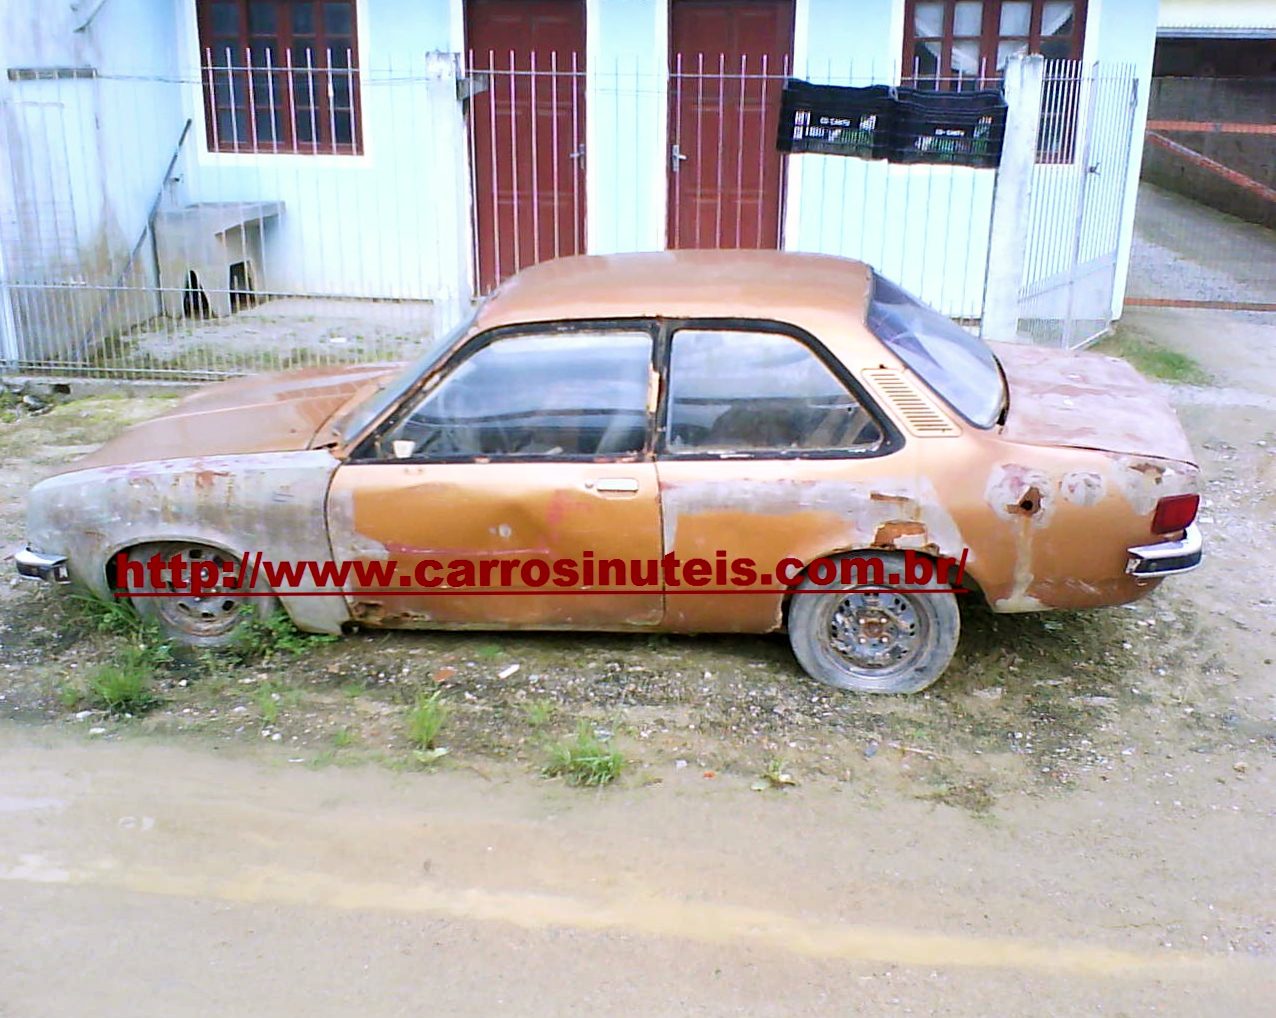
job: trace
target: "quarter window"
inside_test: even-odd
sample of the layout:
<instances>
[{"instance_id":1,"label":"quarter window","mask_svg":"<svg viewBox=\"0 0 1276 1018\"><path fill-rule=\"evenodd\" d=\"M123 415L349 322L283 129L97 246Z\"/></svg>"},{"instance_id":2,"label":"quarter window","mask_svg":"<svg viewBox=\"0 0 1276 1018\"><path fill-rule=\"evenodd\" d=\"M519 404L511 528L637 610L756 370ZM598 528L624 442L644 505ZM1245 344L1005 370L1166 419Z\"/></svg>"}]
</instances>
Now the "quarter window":
<instances>
[{"instance_id":1,"label":"quarter window","mask_svg":"<svg viewBox=\"0 0 1276 1018\"><path fill-rule=\"evenodd\" d=\"M793 337L780 333L683 329L673 335L669 373L667 449L672 452L749 453L794 453L819 451L870 452L882 446L883 435L875 420L812 349Z\"/></svg>"},{"instance_id":2,"label":"quarter window","mask_svg":"<svg viewBox=\"0 0 1276 1018\"><path fill-rule=\"evenodd\" d=\"M647 397L651 366L652 338L647 332L594 330L560 334L513 336L496 340L478 350L448 374L381 438L381 458L440 458L628 456L644 450L647 427Z\"/></svg>"}]
</instances>

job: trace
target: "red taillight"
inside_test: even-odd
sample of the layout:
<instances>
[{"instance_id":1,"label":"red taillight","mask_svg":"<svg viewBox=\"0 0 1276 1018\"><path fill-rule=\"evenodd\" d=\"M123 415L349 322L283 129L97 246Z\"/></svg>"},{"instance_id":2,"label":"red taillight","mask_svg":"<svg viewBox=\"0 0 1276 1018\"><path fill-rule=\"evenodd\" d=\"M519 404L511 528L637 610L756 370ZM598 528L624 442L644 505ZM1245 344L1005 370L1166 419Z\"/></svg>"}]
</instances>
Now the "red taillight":
<instances>
[{"instance_id":1,"label":"red taillight","mask_svg":"<svg viewBox=\"0 0 1276 1018\"><path fill-rule=\"evenodd\" d=\"M1151 529L1154 534L1168 534L1183 531L1195 520L1199 506L1199 494L1181 494L1161 498L1158 502L1154 513Z\"/></svg>"}]
</instances>

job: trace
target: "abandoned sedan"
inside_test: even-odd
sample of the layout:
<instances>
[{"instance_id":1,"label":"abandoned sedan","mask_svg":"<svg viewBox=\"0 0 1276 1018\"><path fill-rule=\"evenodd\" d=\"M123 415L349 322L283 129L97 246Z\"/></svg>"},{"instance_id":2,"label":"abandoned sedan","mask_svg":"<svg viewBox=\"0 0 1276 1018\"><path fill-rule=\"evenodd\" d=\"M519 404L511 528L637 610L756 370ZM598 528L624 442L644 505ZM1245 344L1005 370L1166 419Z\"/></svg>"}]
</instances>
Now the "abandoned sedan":
<instances>
[{"instance_id":1,"label":"abandoned sedan","mask_svg":"<svg viewBox=\"0 0 1276 1018\"><path fill-rule=\"evenodd\" d=\"M76 581L105 598L126 586L139 609L177 638L201 646L229 641L250 611L284 610L303 631L339 633L344 627L500 628L762 633L786 629L799 662L812 677L845 689L914 692L936 680L954 655L959 629L957 583L1001 613L1128 603L1201 560L1193 454L1171 408L1128 364L1107 357L984 343L860 263L832 257L753 251L679 252L562 259L530 268L502 285L471 318L410 365L310 369L226 382L188 396L169 414L134 427L32 491L22 575ZM173 558L214 563L222 582L196 590L149 570L120 568ZM396 572L300 570L270 578L257 566L271 563L393 565ZM595 563L660 564L643 579L598 579ZM827 564L873 556L883 572L837 580ZM440 571L456 561L545 563L540 569ZM681 584L668 563L706 561L708 575ZM918 580L916 562L943 562L947 564Z\"/></svg>"}]
</instances>

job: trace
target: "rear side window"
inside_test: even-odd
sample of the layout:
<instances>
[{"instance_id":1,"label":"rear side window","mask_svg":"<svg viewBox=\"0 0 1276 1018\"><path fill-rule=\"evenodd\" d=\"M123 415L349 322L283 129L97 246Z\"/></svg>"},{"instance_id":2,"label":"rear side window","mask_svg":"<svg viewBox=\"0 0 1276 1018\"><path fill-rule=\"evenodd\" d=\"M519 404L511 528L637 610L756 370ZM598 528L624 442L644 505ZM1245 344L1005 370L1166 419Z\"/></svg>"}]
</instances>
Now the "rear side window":
<instances>
[{"instance_id":1,"label":"rear side window","mask_svg":"<svg viewBox=\"0 0 1276 1018\"><path fill-rule=\"evenodd\" d=\"M795 338L784 334L716 329L686 329L673 334L669 370L668 421L666 444L668 451L754 454L829 451L869 452L883 445L883 433L864 407L811 349Z\"/></svg>"},{"instance_id":2,"label":"rear side window","mask_svg":"<svg viewBox=\"0 0 1276 1018\"><path fill-rule=\"evenodd\" d=\"M1005 402L1004 382L996 360L988 346L948 317L924 304L893 283L874 273L872 298L868 310L867 325L874 334L964 418L979 427L989 427L998 420Z\"/></svg>"}]
</instances>

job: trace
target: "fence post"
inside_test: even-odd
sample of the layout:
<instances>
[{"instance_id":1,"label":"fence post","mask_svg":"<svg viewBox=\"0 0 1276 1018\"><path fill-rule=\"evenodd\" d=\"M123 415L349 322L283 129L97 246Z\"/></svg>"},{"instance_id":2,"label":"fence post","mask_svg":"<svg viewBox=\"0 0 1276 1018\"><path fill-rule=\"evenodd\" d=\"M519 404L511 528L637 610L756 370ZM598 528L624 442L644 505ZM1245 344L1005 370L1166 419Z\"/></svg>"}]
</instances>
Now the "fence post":
<instances>
[{"instance_id":1,"label":"fence post","mask_svg":"<svg viewBox=\"0 0 1276 1018\"><path fill-rule=\"evenodd\" d=\"M1038 55L1011 57L1004 78L1008 111L1002 153L995 181L981 335L986 339L1013 341L1017 340L1018 306L1028 242L1028 214L1043 90L1044 58Z\"/></svg>"}]
</instances>

